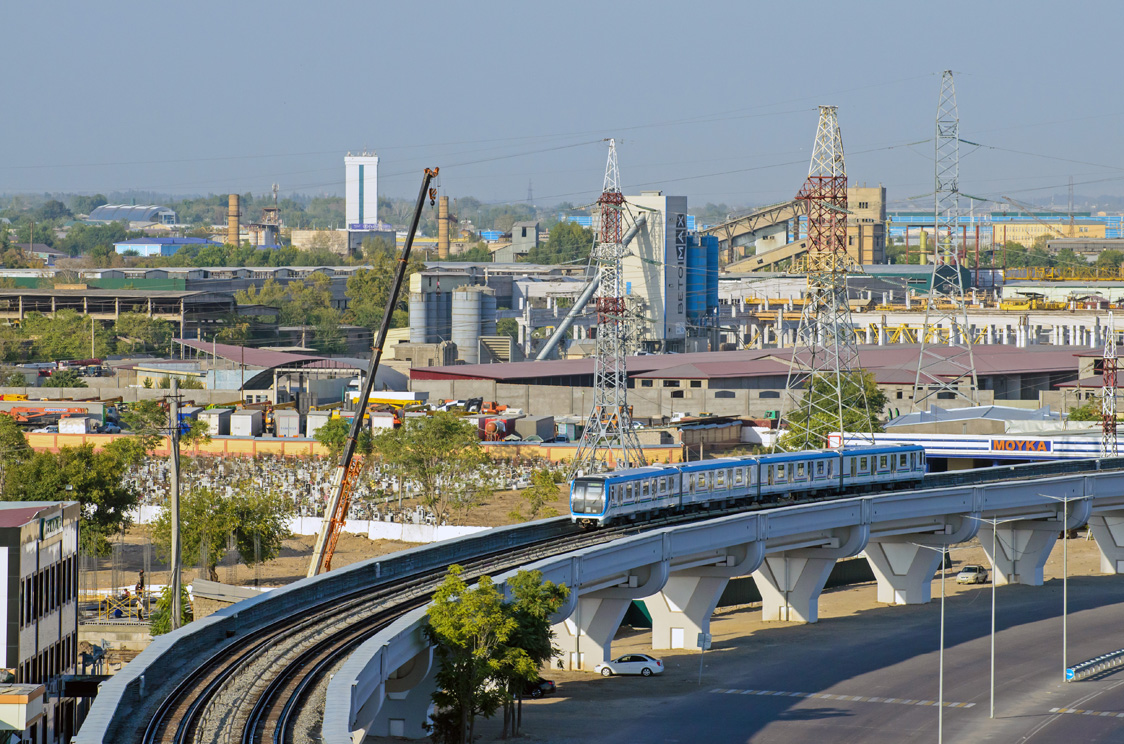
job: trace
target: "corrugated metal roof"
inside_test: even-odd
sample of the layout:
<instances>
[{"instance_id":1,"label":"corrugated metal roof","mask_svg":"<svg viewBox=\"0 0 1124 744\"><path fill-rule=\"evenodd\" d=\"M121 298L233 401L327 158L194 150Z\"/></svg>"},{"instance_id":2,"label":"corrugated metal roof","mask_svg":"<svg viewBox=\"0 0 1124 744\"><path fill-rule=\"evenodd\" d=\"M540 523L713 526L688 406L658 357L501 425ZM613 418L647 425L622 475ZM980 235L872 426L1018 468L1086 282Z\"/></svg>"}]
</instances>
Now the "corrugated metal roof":
<instances>
[{"instance_id":1,"label":"corrugated metal roof","mask_svg":"<svg viewBox=\"0 0 1124 744\"><path fill-rule=\"evenodd\" d=\"M287 366L295 366L323 368L358 368L352 360L331 359L327 357L267 350L228 344L221 344L198 340L175 339L176 343L241 364L264 369Z\"/></svg>"}]
</instances>

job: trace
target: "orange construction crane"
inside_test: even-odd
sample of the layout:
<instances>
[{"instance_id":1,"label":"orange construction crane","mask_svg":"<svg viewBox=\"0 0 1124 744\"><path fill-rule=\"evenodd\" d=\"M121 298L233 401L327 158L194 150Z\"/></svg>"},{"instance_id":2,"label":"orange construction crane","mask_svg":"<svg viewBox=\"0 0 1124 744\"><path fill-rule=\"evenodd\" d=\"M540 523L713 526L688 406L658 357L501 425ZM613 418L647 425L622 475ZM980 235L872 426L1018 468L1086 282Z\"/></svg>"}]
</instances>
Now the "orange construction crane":
<instances>
[{"instance_id":1,"label":"orange construction crane","mask_svg":"<svg viewBox=\"0 0 1124 744\"><path fill-rule=\"evenodd\" d=\"M330 569L335 546L349 511L351 497L361 464L354 457L382 354L409 259L411 250L427 195L432 206L436 199L436 189L429 186L438 173L438 168L426 168L424 174L411 224L400 256L394 284L384 310L384 316L373 347L370 366L357 402L357 407L343 451L341 461L333 479L331 496L306 576L312 577Z\"/></svg>"}]
</instances>

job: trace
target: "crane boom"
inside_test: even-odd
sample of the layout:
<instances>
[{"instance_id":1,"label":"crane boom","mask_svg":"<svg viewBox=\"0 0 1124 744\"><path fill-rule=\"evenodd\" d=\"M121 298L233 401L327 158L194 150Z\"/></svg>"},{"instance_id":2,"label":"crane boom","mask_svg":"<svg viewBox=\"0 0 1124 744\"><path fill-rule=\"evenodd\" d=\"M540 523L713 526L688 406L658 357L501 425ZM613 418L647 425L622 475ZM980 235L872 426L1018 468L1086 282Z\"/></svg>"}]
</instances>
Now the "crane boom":
<instances>
[{"instance_id":1,"label":"crane boom","mask_svg":"<svg viewBox=\"0 0 1124 744\"><path fill-rule=\"evenodd\" d=\"M412 219L398 264L396 275L373 348L368 373L358 400L357 407L338 467L333 477L331 495L306 576L313 577L324 571L330 570L335 547L348 513L351 497L360 469L360 463L354 456L369 399L372 392L382 353L401 286L406 270L413 242L427 195L432 205L436 197L436 190L430 188L431 181L438 175L439 168L426 168Z\"/></svg>"}]
</instances>

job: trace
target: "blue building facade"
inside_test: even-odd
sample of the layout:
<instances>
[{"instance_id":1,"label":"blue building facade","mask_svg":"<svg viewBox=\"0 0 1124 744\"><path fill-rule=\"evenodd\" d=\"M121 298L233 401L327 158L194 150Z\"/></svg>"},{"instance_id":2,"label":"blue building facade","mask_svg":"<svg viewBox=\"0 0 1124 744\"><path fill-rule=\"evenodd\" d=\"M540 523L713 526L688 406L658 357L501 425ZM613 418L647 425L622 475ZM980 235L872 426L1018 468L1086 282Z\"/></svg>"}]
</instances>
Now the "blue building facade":
<instances>
[{"instance_id":1,"label":"blue building facade","mask_svg":"<svg viewBox=\"0 0 1124 744\"><path fill-rule=\"evenodd\" d=\"M120 242L114 244L116 253L122 255L129 253L135 253L141 257L164 256L174 256L182 247L194 247L201 248L221 245L216 242L201 238L188 238L169 237L165 238L135 238Z\"/></svg>"}]
</instances>

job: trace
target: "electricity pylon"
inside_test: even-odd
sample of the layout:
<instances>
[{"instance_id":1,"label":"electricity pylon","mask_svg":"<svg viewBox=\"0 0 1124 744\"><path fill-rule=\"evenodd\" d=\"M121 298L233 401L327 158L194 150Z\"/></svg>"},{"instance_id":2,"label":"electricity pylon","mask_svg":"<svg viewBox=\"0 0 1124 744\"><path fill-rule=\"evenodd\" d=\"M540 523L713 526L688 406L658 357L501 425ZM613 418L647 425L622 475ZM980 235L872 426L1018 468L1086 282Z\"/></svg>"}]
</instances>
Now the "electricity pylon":
<instances>
[{"instance_id":1,"label":"electricity pylon","mask_svg":"<svg viewBox=\"0 0 1124 744\"><path fill-rule=\"evenodd\" d=\"M913 411L924 411L932 400L961 398L970 405L978 405L978 385L965 301L964 276L956 243L959 203L959 159L958 112L952 71L944 71L937 112L935 138L934 243L935 251L930 289L928 293L913 395Z\"/></svg>"}]
</instances>

